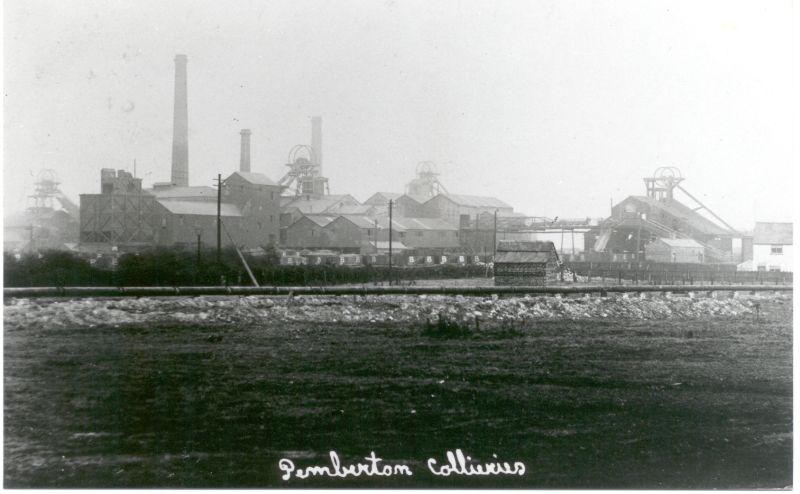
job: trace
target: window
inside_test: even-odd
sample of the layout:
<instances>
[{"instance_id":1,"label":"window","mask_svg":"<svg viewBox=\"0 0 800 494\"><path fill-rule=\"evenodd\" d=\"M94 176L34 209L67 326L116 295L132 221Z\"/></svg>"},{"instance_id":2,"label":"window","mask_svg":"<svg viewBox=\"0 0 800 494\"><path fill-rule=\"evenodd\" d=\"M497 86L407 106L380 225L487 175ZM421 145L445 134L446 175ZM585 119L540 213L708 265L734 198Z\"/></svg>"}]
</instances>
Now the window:
<instances>
[{"instance_id":1,"label":"window","mask_svg":"<svg viewBox=\"0 0 800 494\"><path fill-rule=\"evenodd\" d=\"M772 245L771 248L770 254L773 255L782 255L783 253L783 245Z\"/></svg>"},{"instance_id":2,"label":"window","mask_svg":"<svg viewBox=\"0 0 800 494\"><path fill-rule=\"evenodd\" d=\"M274 192L271 191L270 194L270 199L273 200L274 200Z\"/></svg>"},{"instance_id":3,"label":"window","mask_svg":"<svg viewBox=\"0 0 800 494\"><path fill-rule=\"evenodd\" d=\"M769 266L769 271L772 272L780 272L781 270L780 266L776 266L773 265Z\"/></svg>"}]
</instances>

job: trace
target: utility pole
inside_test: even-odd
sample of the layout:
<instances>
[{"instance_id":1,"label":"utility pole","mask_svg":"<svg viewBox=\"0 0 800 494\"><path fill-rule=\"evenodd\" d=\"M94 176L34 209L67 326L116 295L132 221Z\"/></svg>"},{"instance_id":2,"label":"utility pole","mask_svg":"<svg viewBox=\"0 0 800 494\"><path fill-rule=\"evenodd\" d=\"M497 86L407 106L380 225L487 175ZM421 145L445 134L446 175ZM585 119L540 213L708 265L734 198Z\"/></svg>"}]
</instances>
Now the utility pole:
<instances>
[{"instance_id":1,"label":"utility pole","mask_svg":"<svg viewBox=\"0 0 800 494\"><path fill-rule=\"evenodd\" d=\"M498 211L496 209L494 212L494 222L493 243L493 262L495 261L497 249L497 215Z\"/></svg>"},{"instance_id":2,"label":"utility pole","mask_svg":"<svg viewBox=\"0 0 800 494\"><path fill-rule=\"evenodd\" d=\"M389 263L388 263L390 275L390 285L391 283L392 258L392 235L393 231L392 228L392 216L393 202L390 198L389 205L389 250L388 248L389 254Z\"/></svg>"},{"instance_id":3,"label":"utility pole","mask_svg":"<svg viewBox=\"0 0 800 494\"><path fill-rule=\"evenodd\" d=\"M221 219L221 208L222 190L223 182L221 178L221 174L218 174L217 181L218 194L217 195L217 250L216 255L217 265L221 264L221 234L222 230Z\"/></svg>"}]
</instances>

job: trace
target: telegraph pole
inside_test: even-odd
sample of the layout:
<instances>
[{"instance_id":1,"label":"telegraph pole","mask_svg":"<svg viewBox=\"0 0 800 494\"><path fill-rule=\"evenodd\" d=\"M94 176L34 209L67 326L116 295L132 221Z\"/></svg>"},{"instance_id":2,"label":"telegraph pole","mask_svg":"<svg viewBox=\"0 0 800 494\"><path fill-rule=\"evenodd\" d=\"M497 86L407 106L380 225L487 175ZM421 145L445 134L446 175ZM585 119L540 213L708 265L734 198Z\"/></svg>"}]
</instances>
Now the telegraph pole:
<instances>
[{"instance_id":1,"label":"telegraph pole","mask_svg":"<svg viewBox=\"0 0 800 494\"><path fill-rule=\"evenodd\" d=\"M391 285L392 256L392 216L393 202L390 198L389 205L389 261L390 283Z\"/></svg>"},{"instance_id":2,"label":"telegraph pole","mask_svg":"<svg viewBox=\"0 0 800 494\"><path fill-rule=\"evenodd\" d=\"M218 265L221 264L221 210L222 188L223 182L221 178L221 174L218 174L217 181L218 190L217 199L217 249L216 256Z\"/></svg>"},{"instance_id":3,"label":"telegraph pole","mask_svg":"<svg viewBox=\"0 0 800 494\"><path fill-rule=\"evenodd\" d=\"M497 249L497 210L495 210L494 213L494 222L493 243L493 262L495 261Z\"/></svg>"}]
</instances>

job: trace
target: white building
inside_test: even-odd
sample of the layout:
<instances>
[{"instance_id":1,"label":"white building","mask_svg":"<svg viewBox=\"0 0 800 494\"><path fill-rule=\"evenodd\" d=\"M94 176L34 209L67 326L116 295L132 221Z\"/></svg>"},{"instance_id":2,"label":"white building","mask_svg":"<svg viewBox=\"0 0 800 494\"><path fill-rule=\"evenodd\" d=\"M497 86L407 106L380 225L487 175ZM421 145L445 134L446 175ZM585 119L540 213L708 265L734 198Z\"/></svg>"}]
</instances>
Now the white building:
<instances>
[{"instance_id":1,"label":"white building","mask_svg":"<svg viewBox=\"0 0 800 494\"><path fill-rule=\"evenodd\" d=\"M793 272L793 223L756 222L753 234L753 267L760 271L780 271Z\"/></svg>"}]
</instances>

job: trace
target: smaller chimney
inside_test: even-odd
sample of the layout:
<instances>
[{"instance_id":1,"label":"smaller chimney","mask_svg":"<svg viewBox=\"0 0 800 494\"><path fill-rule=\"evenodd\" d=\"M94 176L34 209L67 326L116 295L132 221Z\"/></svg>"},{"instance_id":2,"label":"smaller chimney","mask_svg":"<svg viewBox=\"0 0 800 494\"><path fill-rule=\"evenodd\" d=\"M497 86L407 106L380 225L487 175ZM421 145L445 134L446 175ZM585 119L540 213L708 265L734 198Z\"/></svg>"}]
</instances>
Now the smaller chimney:
<instances>
[{"instance_id":1,"label":"smaller chimney","mask_svg":"<svg viewBox=\"0 0 800 494\"><path fill-rule=\"evenodd\" d=\"M240 131L241 139L240 164L240 171L245 172L250 172L250 141L251 131L248 129L243 129Z\"/></svg>"}]
</instances>

